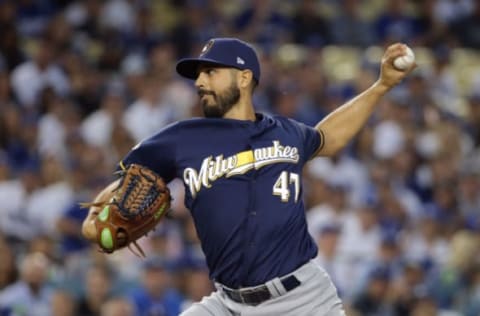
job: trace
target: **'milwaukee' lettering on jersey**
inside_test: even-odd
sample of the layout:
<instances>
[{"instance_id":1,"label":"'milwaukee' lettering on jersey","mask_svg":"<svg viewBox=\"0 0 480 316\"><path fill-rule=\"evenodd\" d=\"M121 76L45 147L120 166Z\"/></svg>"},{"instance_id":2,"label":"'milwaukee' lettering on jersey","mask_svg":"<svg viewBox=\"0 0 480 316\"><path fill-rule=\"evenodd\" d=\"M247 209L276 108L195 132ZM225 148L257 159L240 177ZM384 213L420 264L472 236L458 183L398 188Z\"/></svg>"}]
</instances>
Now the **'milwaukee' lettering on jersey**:
<instances>
[{"instance_id":1,"label":"'milwaukee' lettering on jersey","mask_svg":"<svg viewBox=\"0 0 480 316\"><path fill-rule=\"evenodd\" d=\"M200 170L198 171L193 168L185 168L183 176L184 182L188 185L193 198L199 192L202 186L207 188L211 188L211 183L221 177L230 177L234 175L243 174L252 169L258 169L266 165L285 162L290 163L298 163L299 157L297 148L289 146L282 146L279 141L273 141L273 146L244 151L232 156L225 158L221 154L215 157L209 156L203 160Z\"/></svg>"}]
</instances>

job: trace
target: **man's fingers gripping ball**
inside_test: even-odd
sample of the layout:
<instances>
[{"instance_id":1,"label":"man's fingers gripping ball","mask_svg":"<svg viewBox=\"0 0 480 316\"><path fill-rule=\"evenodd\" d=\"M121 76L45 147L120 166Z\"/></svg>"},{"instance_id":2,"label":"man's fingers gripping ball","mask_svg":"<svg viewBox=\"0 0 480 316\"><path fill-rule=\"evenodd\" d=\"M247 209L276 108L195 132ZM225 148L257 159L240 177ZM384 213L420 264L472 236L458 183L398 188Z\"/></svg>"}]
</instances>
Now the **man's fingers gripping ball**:
<instances>
[{"instance_id":1,"label":"man's fingers gripping ball","mask_svg":"<svg viewBox=\"0 0 480 316\"><path fill-rule=\"evenodd\" d=\"M396 57L393 61L393 63L394 67L398 70L404 71L410 69L415 63L415 55L411 48L405 45L404 46L404 53L400 56Z\"/></svg>"}]
</instances>

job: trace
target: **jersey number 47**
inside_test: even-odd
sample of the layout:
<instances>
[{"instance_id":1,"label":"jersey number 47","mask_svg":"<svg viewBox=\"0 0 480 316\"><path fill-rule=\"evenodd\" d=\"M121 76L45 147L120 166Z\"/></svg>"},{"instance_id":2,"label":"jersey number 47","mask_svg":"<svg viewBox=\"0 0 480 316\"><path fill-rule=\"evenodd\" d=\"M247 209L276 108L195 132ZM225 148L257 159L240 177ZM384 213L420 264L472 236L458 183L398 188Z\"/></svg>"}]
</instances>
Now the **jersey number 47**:
<instances>
[{"instance_id":1,"label":"jersey number 47","mask_svg":"<svg viewBox=\"0 0 480 316\"><path fill-rule=\"evenodd\" d=\"M280 197L282 202L288 202L289 198L290 198L291 192L290 188L293 183L294 197L294 202L297 202L298 200L300 188L300 179L298 174L285 171L283 171L278 178L273 186L273 195Z\"/></svg>"}]
</instances>

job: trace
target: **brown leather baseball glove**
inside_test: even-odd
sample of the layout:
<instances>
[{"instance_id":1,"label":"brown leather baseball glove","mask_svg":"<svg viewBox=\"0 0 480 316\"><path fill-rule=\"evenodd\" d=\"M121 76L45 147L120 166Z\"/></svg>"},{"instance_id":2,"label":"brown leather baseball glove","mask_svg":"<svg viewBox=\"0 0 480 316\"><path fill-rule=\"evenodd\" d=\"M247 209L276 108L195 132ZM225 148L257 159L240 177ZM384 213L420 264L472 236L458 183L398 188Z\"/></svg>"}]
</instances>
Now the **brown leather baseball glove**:
<instances>
[{"instance_id":1,"label":"brown leather baseball glove","mask_svg":"<svg viewBox=\"0 0 480 316\"><path fill-rule=\"evenodd\" d=\"M130 246L132 242L143 257L145 257L145 253L138 245L136 241L150 231L154 229L161 219L170 209L171 196L168 188L160 176L148 168L137 164L132 164L119 172L120 178L119 185L113 190L111 200L84 204L89 207L93 206L102 209L94 220L97 236L97 242L103 252L111 253L118 249L128 246L131 251L135 253Z\"/></svg>"}]
</instances>

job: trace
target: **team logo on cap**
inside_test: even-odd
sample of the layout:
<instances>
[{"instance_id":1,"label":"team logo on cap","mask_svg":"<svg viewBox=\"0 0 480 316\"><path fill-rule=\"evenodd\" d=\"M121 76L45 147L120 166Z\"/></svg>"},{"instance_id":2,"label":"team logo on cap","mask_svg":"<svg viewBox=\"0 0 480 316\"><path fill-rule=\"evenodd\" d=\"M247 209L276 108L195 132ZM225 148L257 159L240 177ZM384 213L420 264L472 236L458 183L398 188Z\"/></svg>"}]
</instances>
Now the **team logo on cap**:
<instances>
[{"instance_id":1,"label":"team logo on cap","mask_svg":"<svg viewBox=\"0 0 480 316\"><path fill-rule=\"evenodd\" d=\"M213 38L212 40L208 41L202 49L200 55L200 56L204 55L210 50L214 43L214 42Z\"/></svg>"}]
</instances>

